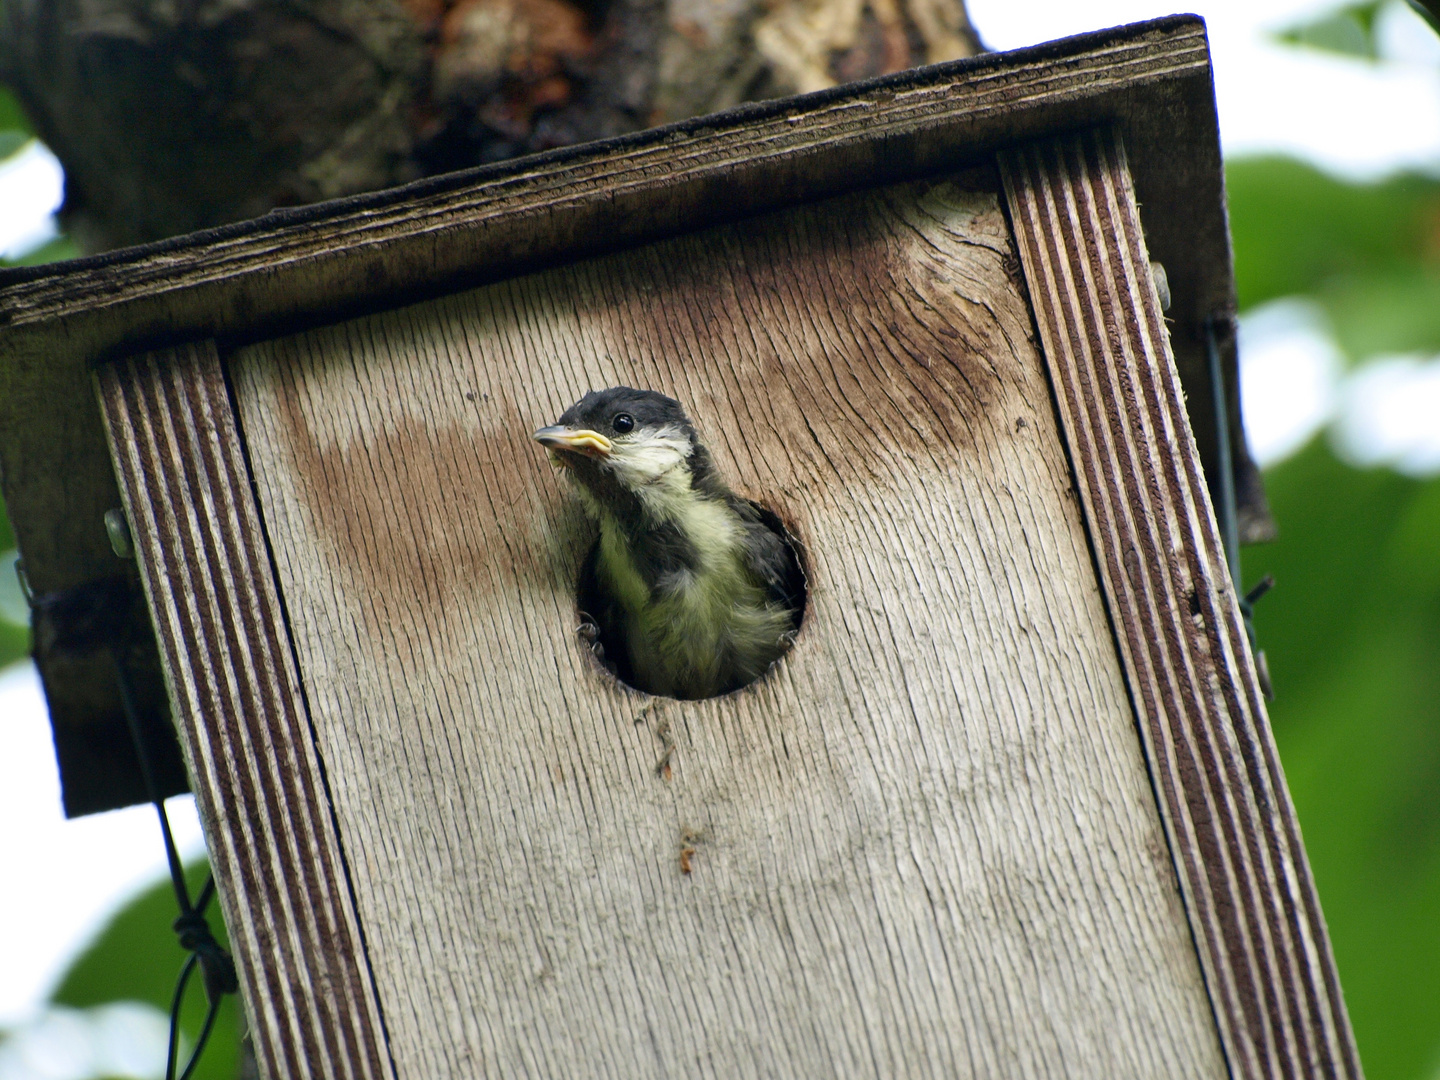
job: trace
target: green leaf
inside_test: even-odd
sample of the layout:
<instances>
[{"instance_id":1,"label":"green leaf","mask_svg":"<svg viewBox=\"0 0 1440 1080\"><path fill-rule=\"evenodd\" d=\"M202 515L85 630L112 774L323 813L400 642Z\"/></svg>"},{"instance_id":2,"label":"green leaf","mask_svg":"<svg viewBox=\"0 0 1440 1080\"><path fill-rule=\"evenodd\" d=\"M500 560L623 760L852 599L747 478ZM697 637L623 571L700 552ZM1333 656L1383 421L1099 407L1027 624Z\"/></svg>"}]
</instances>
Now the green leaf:
<instances>
[{"instance_id":1,"label":"green leaf","mask_svg":"<svg viewBox=\"0 0 1440 1080\"><path fill-rule=\"evenodd\" d=\"M1346 467L1318 439L1305 452L1266 473L1267 492L1281 532L1278 542L1245 551L1246 581L1272 572L1278 585L1256 608L1256 628L1269 662L1276 695L1270 714L1332 939L1347 1004L1369 1080L1428 1080L1440 1055L1440 786L1440 559L1440 478L1420 482L1383 469L1361 471Z\"/></svg>"},{"instance_id":2,"label":"green leaf","mask_svg":"<svg viewBox=\"0 0 1440 1080\"><path fill-rule=\"evenodd\" d=\"M1440 352L1440 180L1408 174L1375 184L1351 184L1329 176L1308 165L1282 157L1232 160L1226 172L1236 265L1236 284L1242 310L1274 298L1311 294L1325 307L1344 352L1355 362L1385 352Z\"/></svg>"},{"instance_id":3,"label":"green leaf","mask_svg":"<svg viewBox=\"0 0 1440 1080\"><path fill-rule=\"evenodd\" d=\"M113 1001L134 1000L152 1003L168 1014L176 981L185 957L171 926L179 910L168 878L149 889L120 911L66 973L52 998L55 1003L82 1008ZM222 1006L211 1039L193 1076L198 1080L233 1080L238 1066L239 1006L237 997L228 995ZM182 1031L192 1047L205 1017L205 997L198 970L192 978L182 1016ZM208 915L217 939L227 944L218 905L212 902ZM204 864L187 869L193 895L204 881Z\"/></svg>"},{"instance_id":4,"label":"green leaf","mask_svg":"<svg viewBox=\"0 0 1440 1080\"><path fill-rule=\"evenodd\" d=\"M31 142L31 137L23 132L11 130L0 130L0 164Z\"/></svg>"},{"instance_id":5,"label":"green leaf","mask_svg":"<svg viewBox=\"0 0 1440 1080\"><path fill-rule=\"evenodd\" d=\"M14 547L15 541L2 503L0 503L0 669L29 655L30 650L28 614L19 618L24 602L18 579L15 575L14 564L17 554Z\"/></svg>"},{"instance_id":6,"label":"green leaf","mask_svg":"<svg viewBox=\"0 0 1440 1080\"><path fill-rule=\"evenodd\" d=\"M1292 25L1276 33L1274 38L1283 43L1369 59L1379 59L1374 30L1376 17L1385 0L1349 5L1319 18Z\"/></svg>"},{"instance_id":7,"label":"green leaf","mask_svg":"<svg viewBox=\"0 0 1440 1080\"><path fill-rule=\"evenodd\" d=\"M1334 178L1305 163L1280 156L1232 159L1226 171L1231 226L1235 250L1237 288L1242 309L1280 296L1314 292L1336 278L1420 266L1440 266L1440 180L1407 174L1377 184L1352 184Z\"/></svg>"},{"instance_id":8,"label":"green leaf","mask_svg":"<svg viewBox=\"0 0 1440 1080\"><path fill-rule=\"evenodd\" d=\"M0 131L16 130L27 136L33 136L35 133L17 99L8 89L0 86Z\"/></svg>"},{"instance_id":9,"label":"green leaf","mask_svg":"<svg viewBox=\"0 0 1440 1080\"><path fill-rule=\"evenodd\" d=\"M1342 350L1353 360L1361 360L1381 354L1403 353L1440 354L1440 267L1413 267L1340 278L1328 284L1317 296L1329 317Z\"/></svg>"},{"instance_id":10,"label":"green leaf","mask_svg":"<svg viewBox=\"0 0 1440 1080\"><path fill-rule=\"evenodd\" d=\"M6 621L0 623L0 668L21 660L30 655L31 647L29 629L25 627Z\"/></svg>"},{"instance_id":11,"label":"green leaf","mask_svg":"<svg viewBox=\"0 0 1440 1080\"><path fill-rule=\"evenodd\" d=\"M72 240L67 235L61 235L19 258L11 260L0 259L0 266L27 266L75 258L82 254Z\"/></svg>"}]
</instances>

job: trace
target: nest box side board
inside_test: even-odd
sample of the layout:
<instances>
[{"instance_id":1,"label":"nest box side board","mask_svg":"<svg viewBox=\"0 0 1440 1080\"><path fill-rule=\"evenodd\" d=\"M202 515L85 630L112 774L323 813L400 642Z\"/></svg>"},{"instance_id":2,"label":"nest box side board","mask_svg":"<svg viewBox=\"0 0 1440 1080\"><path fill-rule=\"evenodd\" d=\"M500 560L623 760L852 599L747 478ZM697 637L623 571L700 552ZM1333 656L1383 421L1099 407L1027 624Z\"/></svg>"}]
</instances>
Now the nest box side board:
<instances>
[{"instance_id":1,"label":"nest box side board","mask_svg":"<svg viewBox=\"0 0 1440 1080\"><path fill-rule=\"evenodd\" d=\"M1146 247L1123 139L1114 128L1028 144L999 154L1011 217L1056 401L1151 773L1231 1069L1236 1077L1363 1076L1322 912L1268 721L1254 663L1192 434Z\"/></svg>"},{"instance_id":2,"label":"nest box side board","mask_svg":"<svg viewBox=\"0 0 1440 1080\"><path fill-rule=\"evenodd\" d=\"M97 390L157 634L165 677L200 811L262 1076L389 1080L393 1074L321 763L316 753L283 613L220 360L211 340L104 365L96 373Z\"/></svg>"}]
</instances>

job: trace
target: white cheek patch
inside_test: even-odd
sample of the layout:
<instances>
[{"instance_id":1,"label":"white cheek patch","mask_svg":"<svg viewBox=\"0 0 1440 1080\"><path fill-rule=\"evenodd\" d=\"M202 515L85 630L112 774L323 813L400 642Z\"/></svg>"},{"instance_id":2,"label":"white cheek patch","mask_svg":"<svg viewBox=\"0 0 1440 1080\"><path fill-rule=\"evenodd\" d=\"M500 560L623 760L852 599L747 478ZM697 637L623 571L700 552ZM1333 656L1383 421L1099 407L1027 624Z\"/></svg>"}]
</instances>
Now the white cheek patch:
<instances>
[{"instance_id":1,"label":"white cheek patch","mask_svg":"<svg viewBox=\"0 0 1440 1080\"><path fill-rule=\"evenodd\" d=\"M692 439L677 425L666 425L621 441L617 440L605 464L627 488L636 489L655 484L687 459L693 448Z\"/></svg>"}]
</instances>

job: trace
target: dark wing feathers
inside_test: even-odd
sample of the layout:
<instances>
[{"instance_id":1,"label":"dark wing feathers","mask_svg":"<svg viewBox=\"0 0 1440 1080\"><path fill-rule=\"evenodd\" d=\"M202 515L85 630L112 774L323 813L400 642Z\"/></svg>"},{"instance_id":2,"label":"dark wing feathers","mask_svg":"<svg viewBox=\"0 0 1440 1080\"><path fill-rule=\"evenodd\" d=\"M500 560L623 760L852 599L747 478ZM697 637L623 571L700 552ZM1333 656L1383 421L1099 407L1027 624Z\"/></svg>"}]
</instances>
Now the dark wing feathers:
<instances>
[{"instance_id":1,"label":"dark wing feathers","mask_svg":"<svg viewBox=\"0 0 1440 1080\"><path fill-rule=\"evenodd\" d=\"M731 496L733 508L745 526L745 545L748 563L753 574L765 586L772 602L793 610L795 627L799 625L805 600L805 576L798 557L796 544L778 517L764 507L736 496Z\"/></svg>"}]
</instances>

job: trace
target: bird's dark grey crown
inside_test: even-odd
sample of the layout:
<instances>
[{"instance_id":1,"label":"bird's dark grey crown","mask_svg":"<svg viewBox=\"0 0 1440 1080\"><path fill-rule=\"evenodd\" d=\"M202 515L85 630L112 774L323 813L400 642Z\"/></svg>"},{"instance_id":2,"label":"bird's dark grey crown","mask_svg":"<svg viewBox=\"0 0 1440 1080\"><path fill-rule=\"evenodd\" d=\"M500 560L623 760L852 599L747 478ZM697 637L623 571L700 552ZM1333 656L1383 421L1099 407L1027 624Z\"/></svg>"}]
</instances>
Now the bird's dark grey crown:
<instances>
[{"instance_id":1,"label":"bird's dark grey crown","mask_svg":"<svg viewBox=\"0 0 1440 1080\"><path fill-rule=\"evenodd\" d=\"M558 422L567 426L588 428L608 435L623 434L614 427L615 418L623 414L633 418L635 430L660 427L669 424L677 425L693 435L693 426L678 401L653 391L635 389L621 386L588 393L563 413Z\"/></svg>"}]
</instances>

